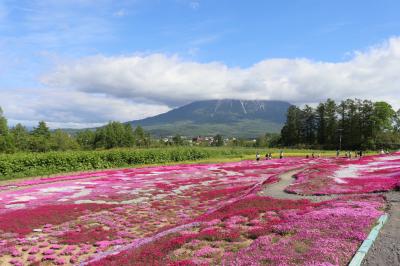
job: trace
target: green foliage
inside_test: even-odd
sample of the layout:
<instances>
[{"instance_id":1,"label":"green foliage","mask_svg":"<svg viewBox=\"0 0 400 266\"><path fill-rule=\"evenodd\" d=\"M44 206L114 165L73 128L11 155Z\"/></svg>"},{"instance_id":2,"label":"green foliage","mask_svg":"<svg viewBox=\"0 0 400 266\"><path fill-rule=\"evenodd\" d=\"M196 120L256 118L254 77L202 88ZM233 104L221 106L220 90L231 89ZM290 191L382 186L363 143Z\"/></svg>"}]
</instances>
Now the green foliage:
<instances>
[{"instance_id":1,"label":"green foliage","mask_svg":"<svg viewBox=\"0 0 400 266\"><path fill-rule=\"evenodd\" d=\"M13 139L14 147L15 145L15 150L20 151L25 151L29 149L30 141L30 137L29 133L26 128L22 125L21 124L17 124L15 127L11 128L10 133Z\"/></svg>"},{"instance_id":2,"label":"green foliage","mask_svg":"<svg viewBox=\"0 0 400 266\"><path fill-rule=\"evenodd\" d=\"M119 122L112 121L105 126L100 128L96 130L94 140L93 146L97 148L104 148L108 149L120 147L133 147L135 144L135 137L131 125L125 125Z\"/></svg>"},{"instance_id":3,"label":"green foliage","mask_svg":"<svg viewBox=\"0 0 400 266\"><path fill-rule=\"evenodd\" d=\"M7 120L4 116L3 113L3 111L0 106L0 136L4 136L8 134L8 131Z\"/></svg>"},{"instance_id":4,"label":"green foliage","mask_svg":"<svg viewBox=\"0 0 400 266\"><path fill-rule=\"evenodd\" d=\"M57 129L51 134L50 141L50 150L55 151L59 151L76 150L80 148L79 145L75 139L73 138L67 133L59 129Z\"/></svg>"},{"instance_id":5,"label":"green foliage","mask_svg":"<svg viewBox=\"0 0 400 266\"><path fill-rule=\"evenodd\" d=\"M47 125L44 121L40 121L37 127L33 129L32 134L35 136L40 136L48 138L50 137L50 130Z\"/></svg>"},{"instance_id":6,"label":"green foliage","mask_svg":"<svg viewBox=\"0 0 400 266\"><path fill-rule=\"evenodd\" d=\"M77 143L79 144L82 149L86 150L90 150L94 148L95 146L96 133L94 131L90 130L85 130L77 133L76 138Z\"/></svg>"},{"instance_id":7,"label":"green foliage","mask_svg":"<svg viewBox=\"0 0 400 266\"><path fill-rule=\"evenodd\" d=\"M223 146L224 146L224 140L222 135L218 134L214 137L213 145L218 147Z\"/></svg>"},{"instance_id":8,"label":"green foliage","mask_svg":"<svg viewBox=\"0 0 400 266\"><path fill-rule=\"evenodd\" d=\"M395 133L400 125L398 115L387 102L376 102L347 99L341 102L337 105L333 100L328 99L325 103L321 103L314 109L306 105L303 109L295 106L290 107L287 114L287 120L281 132L281 143L286 146L294 146L299 147L303 146L316 148L321 147L328 149L342 148L345 149L363 149L394 148L398 140L398 134Z\"/></svg>"},{"instance_id":9,"label":"green foliage","mask_svg":"<svg viewBox=\"0 0 400 266\"><path fill-rule=\"evenodd\" d=\"M0 155L0 179L7 179L28 176L42 175L67 172L124 167L135 165L152 164L164 164L170 162L193 161L215 157L236 156L241 156L244 154L251 154L255 151L246 149L204 148L176 147L174 148L152 149L117 149L98 151L74 151L58 152L36 153L19 153L8 155Z\"/></svg>"},{"instance_id":10,"label":"green foliage","mask_svg":"<svg viewBox=\"0 0 400 266\"><path fill-rule=\"evenodd\" d=\"M172 141L174 145L179 145L177 146L182 145L184 144L184 141L180 135L175 135L172 139Z\"/></svg>"}]
</instances>

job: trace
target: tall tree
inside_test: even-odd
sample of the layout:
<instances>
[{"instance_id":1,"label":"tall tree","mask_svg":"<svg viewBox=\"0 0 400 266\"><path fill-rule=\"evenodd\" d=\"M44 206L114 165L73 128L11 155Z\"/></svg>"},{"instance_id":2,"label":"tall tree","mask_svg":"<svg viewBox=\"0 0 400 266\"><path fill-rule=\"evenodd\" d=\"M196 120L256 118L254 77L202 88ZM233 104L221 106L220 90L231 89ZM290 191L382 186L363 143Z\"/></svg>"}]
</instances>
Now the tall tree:
<instances>
[{"instance_id":1,"label":"tall tree","mask_svg":"<svg viewBox=\"0 0 400 266\"><path fill-rule=\"evenodd\" d=\"M51 135L50 141L51 149L52 150L58 151L75 150L79 148L79 146L76 140L77 139L72 138L69 134L65 132L60 129L56 129Z\"/></svg>"},{"instance_id":2,"label":"tall tree","mask_svg":"<svg viewBox=\"0 0 400 266\"><path fill-rule=\"evenodd\" d=\"M7 120L4 115L2 108L0 106L0 135L4 135L8 134L8 129Z\"/></svg>"},{"instance_id":3,"label":"tall tree","mask_svg":"<svg viewBox=\"0 0 400 266\"><path fill-rule=\"evenodd\" d=\"M299 143L300 138L299 137L299 133L300 129L299 126L301 122L300 121L300 115L301 111L298 107L294 106L290 106L288 109L286 122L282 129L281 134L282 141L284 145L289 146L291 146Z\"/></svg>"},{"instance_id":4,"label":"tall tree","mask_svg":"<svg viewBox=\"0 0 400 266\"><path fill-rule=\"evenodd\" d=\"M331 99L328 99L324 105L325 105L325 138L326 140L325 145L326 147L331 149L336 147L338 139L337 134L338 125L337 118L337 106L335 102Z\"/></svg>"},{"instance_id":5,"label":"tall tree","mask_svg":"<svg viewBox=\"0 0 400 266\"><path fill-rule=\"evenodd\" d=\"M29 149L30 137L29 133L25 127L21 124L19 123L12 128L11 127L10 133L13 139L14 144L17 151L28 151Z\"/></svg>"},{"instance_id":6,"label":"tall tree","mask_svg":"<svg viewBox=\"0 0 400 266\"><path fill-rule=\"evenodd\" d=\"M37 152L46 152L51 150L50 135L50 131L47 125L44 121L40 121L37 127L33 129L32 134L32 136L30 144L30 150Z\"/></svg>"},{"instance_id":7,"label":"tall tree","mask_svg":"<svg viewBox=\"0 0 400 266\"><path fill-rule=\"evenodd\" d=\"M14 146L13 141L9 133L8 124L7 125L7 120L4 115L2 110L0 106L0 152L11 152L14 150Z\"/></svg>"}]
</instances>

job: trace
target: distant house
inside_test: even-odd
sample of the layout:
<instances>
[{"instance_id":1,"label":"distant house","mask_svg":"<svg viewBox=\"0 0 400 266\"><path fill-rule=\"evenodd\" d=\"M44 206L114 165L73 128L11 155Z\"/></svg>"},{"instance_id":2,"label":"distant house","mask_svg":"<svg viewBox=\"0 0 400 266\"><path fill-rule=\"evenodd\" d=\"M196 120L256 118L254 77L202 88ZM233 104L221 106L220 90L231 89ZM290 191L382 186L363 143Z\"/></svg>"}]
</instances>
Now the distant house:
<instances>
[{"instance_id":1,"label":"distant house","mask_svg":"<svg viewBox=\"0 0 400 266\"><path fill-rule=\"evenodd\" d=\"M198 136L193 138L192 139L192 143L196 145L198 145L206 143L209 145L213 144L214 138L213 136Z\"/></svg>"},{"instance_id":2,"label":"distant house","mask_svg":"<svg viewBox=\"0 0 400 266\"><path fill-rule=\"evenodd\" d=\"M199 136L192 138L192 143L198 145L204 142L205 141L204 137L200 136Z\"/></svg>"}]
</instances>

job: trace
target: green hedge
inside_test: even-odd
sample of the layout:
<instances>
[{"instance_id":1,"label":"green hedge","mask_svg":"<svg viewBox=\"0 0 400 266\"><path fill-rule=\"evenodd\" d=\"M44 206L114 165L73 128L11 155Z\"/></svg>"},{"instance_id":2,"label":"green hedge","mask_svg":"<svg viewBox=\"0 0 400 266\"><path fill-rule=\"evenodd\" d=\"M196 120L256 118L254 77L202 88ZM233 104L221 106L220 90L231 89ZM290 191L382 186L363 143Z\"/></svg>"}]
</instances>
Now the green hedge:
<instances>
[{"instance_id":1,"label":"green hedge","mask_svg":"<svg viewBox=\"0 0 400 266\"><path fill-rule=\"evenodd\" d=\"M235 157L254 153L254 150L250 149L207 148L193 148L188 148L145 149L124 149L93 151L77 151L59 152L37 153L24 153L8 155L0 155L0 179L13 179L19 177L45 175L58 173L123 167L147 164L160 164L170 162L193 161L215 157Z\"/></svg>"}]
</instances>

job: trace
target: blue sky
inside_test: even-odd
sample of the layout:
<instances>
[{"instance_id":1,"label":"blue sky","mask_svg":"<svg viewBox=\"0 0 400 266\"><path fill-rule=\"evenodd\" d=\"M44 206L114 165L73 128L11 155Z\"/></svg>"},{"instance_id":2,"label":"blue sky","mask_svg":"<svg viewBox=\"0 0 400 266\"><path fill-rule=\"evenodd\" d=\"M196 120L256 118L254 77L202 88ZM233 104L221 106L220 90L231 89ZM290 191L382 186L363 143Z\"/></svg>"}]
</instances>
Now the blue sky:
<instances>
[{"instance_id":1,"label":"blue sky","mask_svg":"<svg viewBox=\"0 0 400 266\"><path fill-rule=\"evenodd\" d=\"M400 106L391 84L398 82L394 74L400 66L394 63L398 52L400 29L400 1L334 1L298 0L287 1L125 0L118 1L104 0L0 0L0 103L11 123L21 122L33 124L40 120L47 120L51 125L80 127L100 124L110 120L132 120L155 114L194 100L212 98L247 98L286 99L295 103L315 102L332 96L338 100L347 97L368 97L373 100L390 99L395 108ZM380 70L378 79L388 84L369 79L376 69ZM377 89L373 86L388 88L376 94L365 92ZM335 87L329 87L333 79ZM68 98L68 104L61 100ZM282 89L281 95L275 92ZM194 93L200 90L202 95Z\"/></svg>"}]
</instances>

